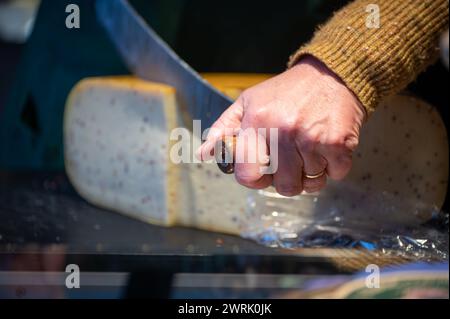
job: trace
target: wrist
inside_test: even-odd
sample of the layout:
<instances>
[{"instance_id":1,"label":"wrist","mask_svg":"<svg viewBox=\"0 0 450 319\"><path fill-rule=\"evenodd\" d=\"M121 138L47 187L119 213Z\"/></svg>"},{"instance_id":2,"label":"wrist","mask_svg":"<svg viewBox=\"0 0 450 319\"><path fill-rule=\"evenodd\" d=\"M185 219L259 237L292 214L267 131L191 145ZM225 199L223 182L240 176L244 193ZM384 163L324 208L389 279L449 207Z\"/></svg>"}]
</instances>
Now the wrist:
<instances>
[{"instance_id":1,"label":"wrist","mask_svg":"<svg viewBox=\"0 0 450 319\"><path fill-rule=\"evenodd\" d=\"M368 114L366 109L358 97L345 83L339 76L330 69L322 61L311 55L306 55L290 68L293 69L297 69L301 72L308 69L312 72L316 72L319 77L323 77L324 81L326 79L337 84L336 86L332 85L331 87L335 87L337 91L338 90L343 90L347 91L354 101L357 106L360 113L363 121L367 120Z\"/></svg>"}]
</instances>

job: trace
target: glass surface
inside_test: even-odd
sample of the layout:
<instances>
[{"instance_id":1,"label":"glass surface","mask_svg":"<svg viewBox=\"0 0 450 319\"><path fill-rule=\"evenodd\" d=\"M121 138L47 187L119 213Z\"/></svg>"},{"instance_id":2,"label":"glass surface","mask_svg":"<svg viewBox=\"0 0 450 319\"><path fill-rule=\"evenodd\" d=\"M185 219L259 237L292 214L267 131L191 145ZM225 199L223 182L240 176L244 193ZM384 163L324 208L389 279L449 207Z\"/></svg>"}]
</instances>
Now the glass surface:
<instances>
[{"instance_id":1,"label":"glass surface","mask_svg":"<svg viewBox=\"0 0 450 319\"><path fill-rule=\"evenodd\" d=\"M76 194L63 173L0 173L0 180L0 229L0 271L63 271L68 264L75 263L86 271L115 271L124 272L153 269L157 271L187 272L222 272L226 271L245 272L249 270L279 273L295 271L301 273L334 273L339 271L322 256L314 253L304 254L282 249L274 249L239 237L181 227L166 228L148 224L119 214L96 207L88 203Z\"/></svg>"}]
</instances>

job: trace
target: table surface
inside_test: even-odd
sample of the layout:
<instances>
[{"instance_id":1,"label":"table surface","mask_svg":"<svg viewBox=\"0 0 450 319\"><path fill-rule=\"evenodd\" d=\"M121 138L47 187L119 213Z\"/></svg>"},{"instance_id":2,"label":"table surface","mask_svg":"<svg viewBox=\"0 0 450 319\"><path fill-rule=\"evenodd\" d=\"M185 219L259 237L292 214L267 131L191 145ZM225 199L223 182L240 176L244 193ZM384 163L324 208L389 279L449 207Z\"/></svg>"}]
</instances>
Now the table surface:
<instances>
[{"instance_id":1,"label":"table surface","mask_svg":"<svg viewBox=\"0 0 450 319\"><path fill-rule=\"evenodd\" d=\"M252 241L233 236L181 227L167 228L148 224L123 215L93 206L81 198L72 187L63 172L0 172L0 270L11 270L11 263L4 262L10 258L26 255L40 258L44 255L65 255L64 259L80 262L93 271L129 271L147 267L171 268L175 271L208 272L246 271L250 268L269 273L297 272L306 273L335 273L339 271L323 257L262 246ZM28 265L21 265L26 270L34 270Z\"/></svg>"}]
</instances>

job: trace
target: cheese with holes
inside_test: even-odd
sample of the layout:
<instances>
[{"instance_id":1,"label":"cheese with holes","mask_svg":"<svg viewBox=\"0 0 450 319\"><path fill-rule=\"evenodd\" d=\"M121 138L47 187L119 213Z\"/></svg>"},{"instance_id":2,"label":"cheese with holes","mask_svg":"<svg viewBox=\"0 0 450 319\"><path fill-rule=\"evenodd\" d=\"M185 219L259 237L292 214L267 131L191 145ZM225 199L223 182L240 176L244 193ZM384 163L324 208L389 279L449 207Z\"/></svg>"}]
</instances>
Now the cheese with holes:
<instances>
[{"instance_id":1,"label":"cheese with holes","mask_svg":"<svg viewBox=\"0 0 450 319\"><path fill-rule=\"evenodd\" d=\"M93 204L151 223L165 226L180 225L233 234L241 234L255 218L248 213L247 206L249 190L236 183L233 175L223 175L214 163L184 163L176 164L168 157L176 142L169 139L173 129L186 126L175 98L175 89L165 85L149 82L132 77L100 77L82 80L72 91L66 105L64 123L64 136L66 171L72 183L81 196ZM424 102L407 96L396 96L384 102L370 119L362 131L360 145L354 157L354 166L345 183L367 194L388 192L400 198L415 199L431 205L442 206L447 188L448 164L448 142L445 128L437 112ZM236 98L242 90L263 80L269 76L206 74L205 78L224 93ZM362 199L348 192L349 187L341 187L335 182L330 182L330 186L318 195L322 202L337 201L325 207L340 206L344 212L361 206ZM330 212L321 210L320 206L311 206L305 201L304 213L312 218L321 218ZM195 150L192 133L188 131L191 148L191 159ZM370 213L376 214L378 208L375 200Z\"/></svg>"}]
</instances>

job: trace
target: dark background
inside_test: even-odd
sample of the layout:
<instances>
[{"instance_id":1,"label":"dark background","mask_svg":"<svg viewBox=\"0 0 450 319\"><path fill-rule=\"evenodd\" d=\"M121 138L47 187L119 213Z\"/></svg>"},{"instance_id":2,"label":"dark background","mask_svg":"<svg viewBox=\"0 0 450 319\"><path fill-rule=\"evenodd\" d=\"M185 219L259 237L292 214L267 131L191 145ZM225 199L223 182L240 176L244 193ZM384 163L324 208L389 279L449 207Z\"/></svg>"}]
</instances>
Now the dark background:
<instances>
[{"instance_id":1,"label":"dark background","mask_svg":"<svg viewBox=\"0 0 450 319\"><path fill-rule=\"evenodd\" d=\"M22 45L0 42L0 169L13 170L19 169L63 170L62 131L62 118L65 101L70 90L80 79L90 76L124 74L128 72L105 33L96 20L93 0L42 0L33 32L26 44ZM318 25L325 22L332 13L348 2L343 0L273 1L263 1L153 0L130 0L137 10L157 32L186 62L199 72L245 72L278 73L284 71L289 56L303 43L309 40ZM437 107L448 127L449 109L448 72L439 60L407 88ZM65 24L65 6L70 3L76 3L80 6L81 29L66 29Z\"/></svg>"}]
</instances>

